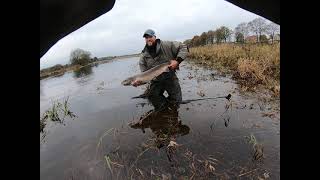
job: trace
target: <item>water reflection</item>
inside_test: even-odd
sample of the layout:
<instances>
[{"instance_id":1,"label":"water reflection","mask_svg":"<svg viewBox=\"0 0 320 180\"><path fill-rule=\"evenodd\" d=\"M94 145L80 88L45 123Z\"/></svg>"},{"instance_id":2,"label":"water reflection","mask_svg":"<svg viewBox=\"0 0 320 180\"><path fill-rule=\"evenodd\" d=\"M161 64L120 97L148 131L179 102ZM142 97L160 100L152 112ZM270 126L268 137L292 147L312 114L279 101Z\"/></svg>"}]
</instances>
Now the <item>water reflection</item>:
<instances>
[{"instance_id":1,"label":"water reflection","mask_svg":"<svg viewBox=\"0 0 320 180\"><path fill-rule=\"evenodd\" d=\"M179 106L168 102L165 106L160 109L154 109L147 112L140 118L139 122L134 123L130 124L130 127L136 129L141 129L143 133L145 133L145 129L150 128L154 135L155 135L154 142L153 142L156 147L161 148L170 144L170 141L176 141L176 137L183 136L189 134L190 129L187 125L183 125L181 120L179 118L179 111L178 113ZM153 104L157 104L156 100L149 97L149 101Z\"/></svg>"},{"instance_id":2,"label":"water reflection","mask_svg":"<svg viewBox=\"0 0 320 180\"><path fill-rule=\"evenodd\" d=\"M93 73L92 68L92 66L90 65L86 65L88 66L85 66L79 69L73 71L74 75L75 78L79 78L91 75Z\"/></svg>"}]
</instances>

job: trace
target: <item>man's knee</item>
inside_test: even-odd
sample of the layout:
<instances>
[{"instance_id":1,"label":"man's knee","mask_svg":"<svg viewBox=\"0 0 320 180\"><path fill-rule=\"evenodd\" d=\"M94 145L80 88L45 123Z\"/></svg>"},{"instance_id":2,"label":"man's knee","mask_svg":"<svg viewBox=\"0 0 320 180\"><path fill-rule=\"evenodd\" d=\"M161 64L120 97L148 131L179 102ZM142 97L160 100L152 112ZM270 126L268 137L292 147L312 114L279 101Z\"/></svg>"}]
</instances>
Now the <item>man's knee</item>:
<instances>
[{"instance_id":1,"label":"man's knee","mask_svg":"<svg viewBox=\"0 0 320 180\"><path fill-rule=\"evenodd\" d=\"M157 83L152 83L150 86L150 92L148 98L149 102L156 108L154 109L158 109L165 105L167 101L164 95L163 96L164 90L161 84Z\"/></svg>"},{"instance_id":2,"label":"man's knee","mask_svg":"<svg viewBox=\"0 0 320 180\"><path fill-rule=\"evenodd\" d=\"M169 95L169 100L178 102L179 104L182 100L182 94L180 85L178 79L174 79L171 83L169 83L166 89Z\"/></svg>"}]
</instances>

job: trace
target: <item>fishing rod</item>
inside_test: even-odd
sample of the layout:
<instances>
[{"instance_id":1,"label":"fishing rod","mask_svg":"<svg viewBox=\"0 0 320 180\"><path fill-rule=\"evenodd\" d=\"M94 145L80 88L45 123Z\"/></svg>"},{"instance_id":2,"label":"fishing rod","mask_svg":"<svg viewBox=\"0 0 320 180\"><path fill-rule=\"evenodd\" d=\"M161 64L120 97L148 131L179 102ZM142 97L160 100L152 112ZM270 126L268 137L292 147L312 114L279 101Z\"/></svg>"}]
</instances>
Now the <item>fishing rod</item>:
<instances>
[{"instance_id":1,"label":"fishing rod","mask_svg":"<svg viewBox=\"0 0 320 180\"><path fill-rule=\"evenodd\" d=\"M225 98L229 101L230 101L231 95L232 94L229 94L226 96L213 97L205 98L192 99L188 100L184 100L179 104L185 104L189 103L193 101L203 100L212 99Z\"/></svg>"},{"instance_id":2,"label":"fishing rod","mask_svg":"<svg viewBox=\"0 0 320 180\"><path fill-rule=\"evenodd\" d=\"M185 104L189 103L193 101L197 101L202 100L212 99L225 98L229 101L231 97L231 94L229 94L226 96L213 97L205 98L200 98L196 99L184 100L181 102L179 103L181 104ZM132 97L132 99L141 98L147 98L148 96L147 94L143 94L138 96Z\"/></svg>"}]
</instances>

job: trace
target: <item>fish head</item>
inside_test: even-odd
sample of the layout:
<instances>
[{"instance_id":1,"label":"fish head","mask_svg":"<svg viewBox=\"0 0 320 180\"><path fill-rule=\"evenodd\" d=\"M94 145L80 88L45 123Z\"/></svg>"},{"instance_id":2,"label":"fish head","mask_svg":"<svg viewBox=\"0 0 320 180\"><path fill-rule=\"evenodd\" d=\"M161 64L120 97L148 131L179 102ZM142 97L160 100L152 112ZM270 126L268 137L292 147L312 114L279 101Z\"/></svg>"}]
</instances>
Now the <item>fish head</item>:
<instances>
[{"instance_id":1,"label":"fish head","mask_svg":"<svg viewBox=\"0 0 320 180\"><path fill-rule=\"evenodd\" d=\"M131 85L131 84L133 80L133 78L131 77L129 78L128 78L121 82L122 85L126 86Z\"/></svg>"}]
</instances>

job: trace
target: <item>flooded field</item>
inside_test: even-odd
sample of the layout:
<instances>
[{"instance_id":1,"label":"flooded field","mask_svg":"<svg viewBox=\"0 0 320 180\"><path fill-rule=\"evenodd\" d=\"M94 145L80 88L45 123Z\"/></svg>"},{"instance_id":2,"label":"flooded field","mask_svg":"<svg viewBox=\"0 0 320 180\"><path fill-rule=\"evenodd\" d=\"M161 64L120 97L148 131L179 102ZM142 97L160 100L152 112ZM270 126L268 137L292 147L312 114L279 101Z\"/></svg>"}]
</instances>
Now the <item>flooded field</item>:
<instances>
[{"instance_id":1,"label":"flooded field","mask_svg":"<svg viewBox=\"0 0 320 180\"><path fill-rule=\"evenodd\" d=\"M40 178L48 180L65 179L280 179L280 115L279 102L264 102L263 97L266 93L254 94L244 94L239 92L237 84L229 77L220 76L217 72L199 67L187 61L183 62L177 72L182 90L183 100L231 95L230 102L226 99L216 99L196 101L181 105L179 109L173 109L150 116L146 116L153 108L146 99L130 99L143 93L145 86L137 87L125 87L120 84L122 80L139 72L138 57L118 60L92 67L85 67L78 71L66 73L62 76L40 80L40 117L47 110L51 108L54 101L62 102L68 98L69 108L77 117L72 118L66 117L63 123L47 122L44 128L44 132L40 134ZM137 123L141 118L143 123Z\"/></svg>"}]
</instances>

